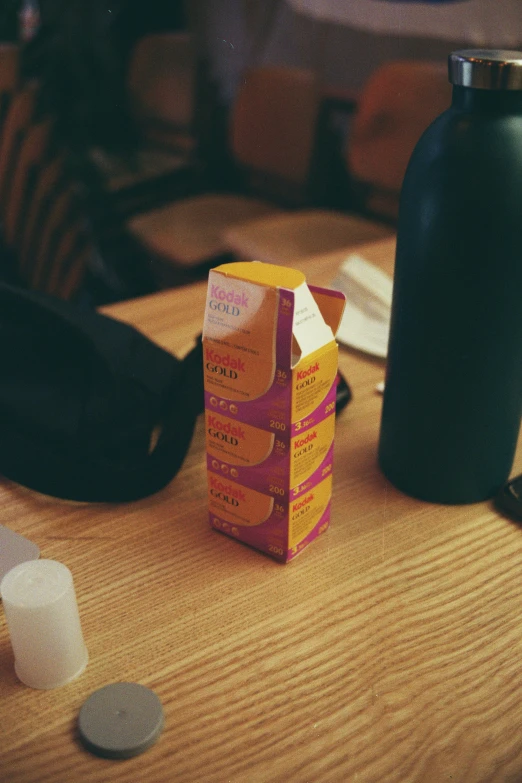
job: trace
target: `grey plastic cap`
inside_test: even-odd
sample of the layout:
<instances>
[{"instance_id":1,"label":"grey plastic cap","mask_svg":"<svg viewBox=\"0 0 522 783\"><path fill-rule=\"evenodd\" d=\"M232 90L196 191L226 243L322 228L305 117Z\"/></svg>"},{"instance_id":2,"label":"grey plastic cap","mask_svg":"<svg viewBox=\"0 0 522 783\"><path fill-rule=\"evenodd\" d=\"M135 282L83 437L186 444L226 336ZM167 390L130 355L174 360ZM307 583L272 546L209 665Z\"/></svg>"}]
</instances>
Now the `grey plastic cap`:
<instances>
[{"instance_id":1,"label":"grey plastic cap","mask_svg":"<svg viewBox=\"0 0 522 783\"><path fill-rule=\"evenodd\" d=\"M449 80L454 85L490 90L522 90L522 52L506 50L493 50L472 49L454 51L449 56L448 62Z\"/></svg>"},{"instance_id":2,"label":"grey plastic cap","mask_svg":"<svg viewBox=\"0 0 522 783\"><path fill-rule=\"evenodd\" d=\"M164 724L163 708L157 695L151 690L137 683L120 682L108 685L94 692L82 706L78 719L79 736L86 749L98 756L111 759L125 759L133 757L145 751L155 743L162 731Z\"/></svg>"}]
</instances>

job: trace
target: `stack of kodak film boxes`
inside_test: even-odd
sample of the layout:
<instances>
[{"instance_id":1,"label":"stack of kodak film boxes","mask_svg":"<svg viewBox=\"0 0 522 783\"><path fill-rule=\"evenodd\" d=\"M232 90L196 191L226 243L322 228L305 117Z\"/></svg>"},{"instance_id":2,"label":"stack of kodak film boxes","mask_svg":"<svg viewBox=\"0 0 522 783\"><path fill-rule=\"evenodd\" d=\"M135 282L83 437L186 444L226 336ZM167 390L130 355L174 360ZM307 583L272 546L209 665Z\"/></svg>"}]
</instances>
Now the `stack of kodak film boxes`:
<instances>
[{"instance_id":1,"label":"stack of kodak film boxes","mask_svg":"<svg viewBox=\"0 0 522 783\"><path fill-rule=\"evenodd\" d=\"M297 270L258 262L238 262L219 266L210 272L203 332L208 500L211 526L284 562L289 561L329 526L330 516L338 352L335 335L343 313L345 298L340 292L307 285L305 276Z\"/></svg>"}]
</instances>

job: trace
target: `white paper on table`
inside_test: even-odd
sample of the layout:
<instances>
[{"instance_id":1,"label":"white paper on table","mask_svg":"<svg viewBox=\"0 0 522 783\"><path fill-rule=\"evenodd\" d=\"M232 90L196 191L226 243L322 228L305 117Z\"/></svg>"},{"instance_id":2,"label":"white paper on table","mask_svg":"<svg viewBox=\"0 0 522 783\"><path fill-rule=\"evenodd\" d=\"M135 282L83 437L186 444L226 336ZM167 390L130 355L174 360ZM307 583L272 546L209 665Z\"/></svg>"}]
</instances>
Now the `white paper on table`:
<instances>
[{"instance_id":1,"label":"white paper on table","mask_svg":"<svg viewBox=\"0 0 522 783\"><path fill-rule=\"evenodd\" d=\"M338 341L342 343L380 358L386 358L388 344L393 284L391 277L357 254L350 254L342 264L332 286L345 294L347 299L342 321L336 336Z\"/></svg>"},{"instance_id":2,"label":"white paper on table","mask_svg":"<svg viewBox=\"0 0 522 783\"><path fill-rule=\"evenodd\" d=\"M307 284L303 283L294 290L294 313L292 331L300 350L300 359L325 345L334 339L331 328L326 324L319 308Z\"/></svg>"}]
</instances>

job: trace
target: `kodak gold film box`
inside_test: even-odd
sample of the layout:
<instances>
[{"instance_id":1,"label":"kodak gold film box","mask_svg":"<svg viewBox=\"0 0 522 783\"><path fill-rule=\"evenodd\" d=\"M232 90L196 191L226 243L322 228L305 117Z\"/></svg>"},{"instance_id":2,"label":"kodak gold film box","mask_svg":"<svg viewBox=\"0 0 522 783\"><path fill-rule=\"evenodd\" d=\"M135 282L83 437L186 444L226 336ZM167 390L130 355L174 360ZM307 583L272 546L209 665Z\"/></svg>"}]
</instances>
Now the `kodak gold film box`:
<instances>
[{"instance_id":1,"label":"kodak gold film box","mask_svg":"<svg viewBox=\"0 0 522 783\"><path fill-rule=\"evenodd\" d=\"M334 337L343 313L345 298L340 292L307 285L305 276L297 270L258 262L237 262L216 267L209 275L203 334L209 517L213 527L284 562L291 559L329 526L330 516L338 350Z\"/></svg>"}]
</instances>

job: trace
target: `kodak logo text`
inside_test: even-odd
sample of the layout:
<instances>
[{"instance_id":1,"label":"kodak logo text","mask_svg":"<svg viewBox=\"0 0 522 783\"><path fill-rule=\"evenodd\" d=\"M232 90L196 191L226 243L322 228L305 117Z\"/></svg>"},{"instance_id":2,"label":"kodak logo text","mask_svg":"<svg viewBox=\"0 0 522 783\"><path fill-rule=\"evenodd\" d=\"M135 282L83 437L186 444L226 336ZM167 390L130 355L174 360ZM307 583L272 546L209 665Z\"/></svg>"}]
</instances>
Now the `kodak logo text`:
<instances>
[{"instance_id":1,"label":"kodak logo text","mask_svg":"<svg viewBox=\"0 0 522 783\"><path fill-rule=\"evenodd\" d=\"M317 431L313 429L313 431L302 438L295 439L294 444L294 449L296 449L306 445L317 438Z\"/></svg>"},{"instance_id":2,"label":"kodak logo text","mask_svg":"<svg viewBox=\"0 0 522 783\"><path fill-rule=\"evenodd\" d=\"M248 296L246 296L244 292L237 292L232 289L228 291L221 286L215 283L211 285L211 297L216 300L233 304L244 307L248 307Z\"/></svg>"},{"instance_id":3,"label":"kodak logo text","mask_svg":"<svg viewBox=\"0 0 522 783\"><path fill-rule=\"evenodd\" d=\"M214 365L218 365L243 372L245 371L245 363L239 358L234 358L229 353L221 355L212 348L207 346L205 349L205 357L206 361L211 363Z\"/></svg>"},{"instance_id":4,"label":"kodak logo text","mask_svg":"<svg viewBox=\"0 0 522 783\"><path fill-rule=\"evenodd\" d=\"M292 505L292 515L298 511L313 501L314 497L314 493L310 493Z\"/></svg>"},{"instance_id":5,"label":"kodak logo text","mask_svg":"<svg viewBox=\"0 0 522 783\"><path fill-rule=\"evenodd\" d=\"M218 419L215 415L210 414L208 417L208 425L210 429L226 434L228 434L238 439L245 440L245 432L243 428L237 424L229 422L224 423Z\"/></svg>"},{"instance_id":6,"label":"kodak logo text","mask_svg":"<svg viewBox=\"0 0 522 783\"><path fill-rule=\"evenodd\" d=\"M307 369L299 370L297 373L297 380L302 380L306 378L319 370L319 362L316 362L308 367Z\"/></svg>"}]
</instances>

